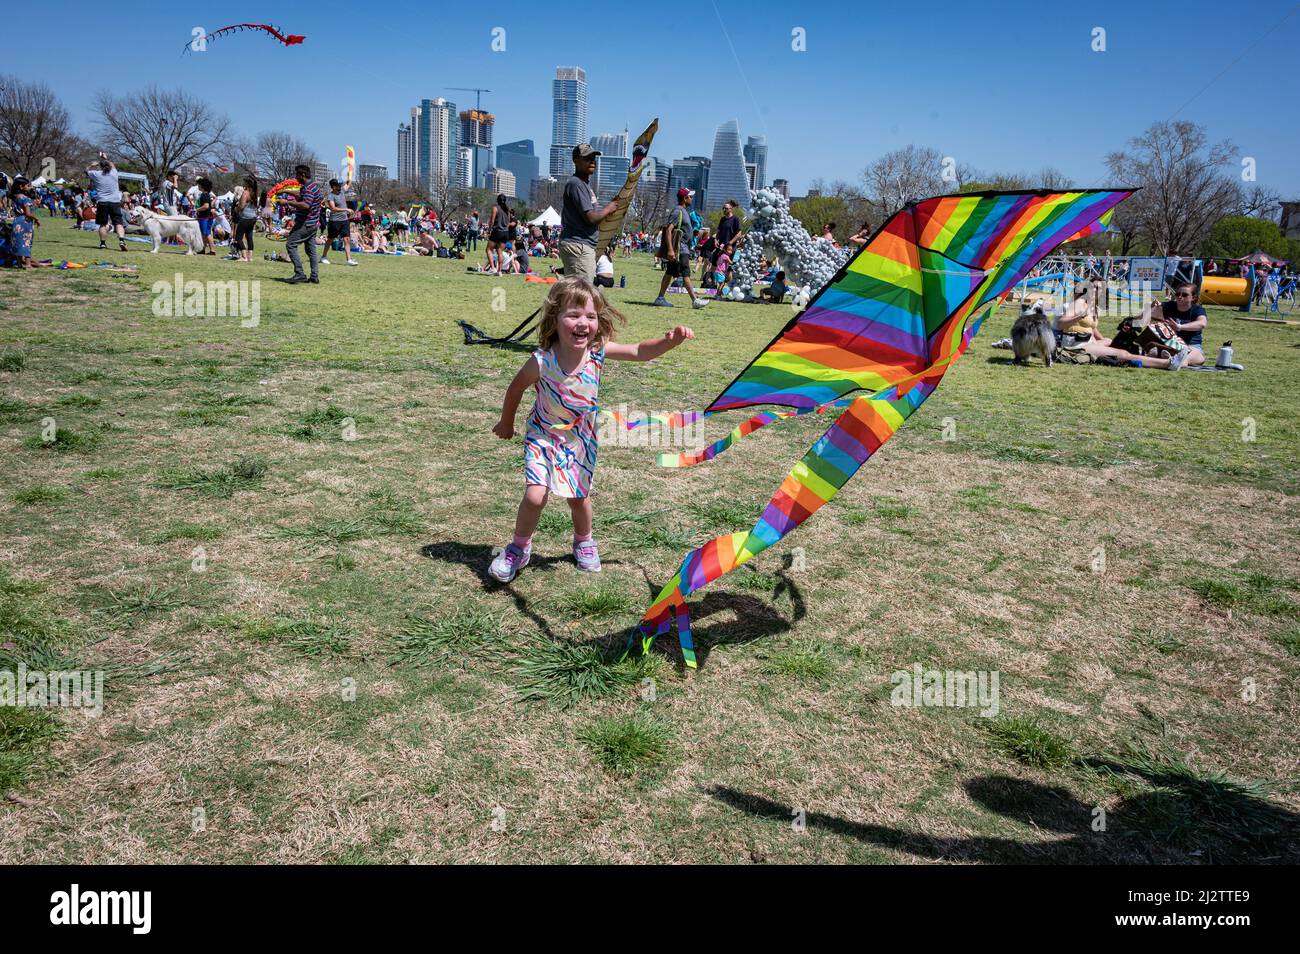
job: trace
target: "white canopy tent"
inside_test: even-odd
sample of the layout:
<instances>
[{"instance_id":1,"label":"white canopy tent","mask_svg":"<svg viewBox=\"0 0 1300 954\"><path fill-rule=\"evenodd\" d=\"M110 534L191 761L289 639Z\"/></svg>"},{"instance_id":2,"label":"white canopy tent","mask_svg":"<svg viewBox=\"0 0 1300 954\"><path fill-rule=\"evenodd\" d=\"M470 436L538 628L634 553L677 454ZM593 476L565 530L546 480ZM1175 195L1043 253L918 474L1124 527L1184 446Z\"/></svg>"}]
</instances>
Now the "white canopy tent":
<instances>
[{"instance_id":1,"label":"white canopy tent","mask_svg":"<svg viewBox=\"0 0 1300 954\"><path fill-rule=\"evenodd\" d=\"M544 227L552 227L561 224L561 216L552 207L548 206L542 213L527 224L532 225L536 225Z\"/></svg>"}]
</instances>

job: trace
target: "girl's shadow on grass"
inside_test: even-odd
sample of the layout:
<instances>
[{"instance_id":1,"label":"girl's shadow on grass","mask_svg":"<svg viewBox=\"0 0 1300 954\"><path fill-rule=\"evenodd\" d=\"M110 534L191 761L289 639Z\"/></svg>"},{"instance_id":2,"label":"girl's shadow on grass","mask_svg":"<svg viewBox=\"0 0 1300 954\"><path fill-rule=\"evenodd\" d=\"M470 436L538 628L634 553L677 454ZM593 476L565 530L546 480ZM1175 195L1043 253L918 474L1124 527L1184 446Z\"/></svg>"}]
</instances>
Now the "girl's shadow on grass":
<instances>
[{"instance_id":1,"label":"girl's shadow on grass","mask_svg":"<svg viewBox=\"0 0 1300 954\"><path fill-rule=\"evenodd\" d=\"M714 646L745 643L788 630L806 615L806 605L799 588L784 568L775 574L779 581L766 601L749 594L712 590L690 608L693 623L727 611L734 611L734 620L692 627L698 665L703 666ZM502 584L488 575L487 569L494 555L492 547L486 544L469 544L453 541L440 541L422 546L420 553L428 559L464 565L477 576L484 590L508 592L520 613L530 618L551 641L563 641L555 634L546 618L531 608L530 600L508 584ZM587 641L617 653L637 633L634 627L618 633L606 633ZM673 632L655 640L653 650L672 658L679 668L686 668ZM534 553L526 571L549 570L557 564L568 563L573 558L566 556L545 556ZM772 605L782 594L789 597L792 610L788 619ZM647 606L660 590L646 574ZM622 560L604 560L604 566L621 565Z\"/></svg>"},{"instance_id":2,"label":"girl's shadow on grass","mask_svg":"<svg viewBox=\"0 0 1300 954\"><path fill-rule=\"evenodd\" d=\"M488 575L488 568L495 555L495 548L485 544L466 544L454 541L440 541L423 546L420 551L422 556L437 561L462 564L477 576L484 590L491 592L502 591L509 593L519 611L531 620L552 640L557 639L546 619L531 609L529 599L515 590L511 584L503 584ZM557 564L572 563L572 556L546 556L534 553L524 573L539 570L548 571ZM618 565L622 562L616 559L602 561L605 566Z\"/></svg>"}]
</instances>

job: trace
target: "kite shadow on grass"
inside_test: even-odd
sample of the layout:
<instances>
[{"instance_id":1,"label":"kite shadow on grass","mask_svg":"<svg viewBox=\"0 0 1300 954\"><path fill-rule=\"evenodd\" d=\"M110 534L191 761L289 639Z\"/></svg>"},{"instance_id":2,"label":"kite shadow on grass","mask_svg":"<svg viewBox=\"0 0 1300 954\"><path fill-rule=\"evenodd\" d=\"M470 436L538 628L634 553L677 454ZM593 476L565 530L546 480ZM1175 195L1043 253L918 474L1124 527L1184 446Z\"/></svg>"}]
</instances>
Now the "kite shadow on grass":
<instances>
[{"instance_id":1,"label":"kite shadow on grass","mask_svg":"<svg viewBox=\"0 0 1300 954\"><path fill-rule=\"evenodd\" d=\"M712 648L725 645L742 644L789 630L806 615L806 605L799 587L783 569L773 574L780 581L764 599L748 593L738 593L725 590L708 590L699 603L691 603L692 633L698 666L704 668ZM671 658L679 669L685 670L685 663L674 631L657 638L650 650ZM792 607L789 617L783 616L773 605L782 594L788 596ZM710 616L730 611L734 613L735 619L699 625ZM644 570L650 602L658 595L660 587L654 584ZM621 645L625 645L633 630L621 634ZM607 636L595 642L603 642L612 638Z\"/></svg>"},{"instance_id":2,"label":"kite shadow on grass","mask_svg":"<svg viewBox=\"0 0 1300 954\"><path fill-rule=\"evenodd\" d=\"M1077 799L1068 789L1001 775L987 775L968 780L963 786L970 799L988 811L1015 823L1070 837L1053 841L1033 842L994 836L942 837L806 811L805 825L885 848L933 860L968 861L1009 864L1152 863L1197 860L1206 863L1257 863L1293 858L1300 833L1300 815L1245 793L1231 783L1190 777L1180 773L1147 773L1122 764L1093 761L1082 764L1144 777L1154 788L1125 798L1108 814L1105 833L1092 830L1096 807ZM741 812L789 825L797 811L795 807L725 786L714 786L705 790L711 797ZM1214 804L1216 814L1237 824L1207 829L1204 810ZM1179 857L1169 858L1171 847Z\"/></svg>"},{"instance_id":3,"label":"kite shadow on grass","mask_svg":"<svg viewBox=\"0 0 1300 954\"><path fill-rule=\"evenodd\" d=\"M518 592L509 584L500 583L488 574L488 567L495 555L495 548L485 544L466 544L454 541L440 541L422 546L419 553L426 558L442 562L462 564L477 576L484 590L508 592L520 613L532 620L552 641L558 640L546 619L531 609L529 599ZM572 563L572 556L546 556L534 553L525 572L548 571L557 564ZM604 565L619 565L620 560L605 560Z\"/></svg>"}]
</instances>

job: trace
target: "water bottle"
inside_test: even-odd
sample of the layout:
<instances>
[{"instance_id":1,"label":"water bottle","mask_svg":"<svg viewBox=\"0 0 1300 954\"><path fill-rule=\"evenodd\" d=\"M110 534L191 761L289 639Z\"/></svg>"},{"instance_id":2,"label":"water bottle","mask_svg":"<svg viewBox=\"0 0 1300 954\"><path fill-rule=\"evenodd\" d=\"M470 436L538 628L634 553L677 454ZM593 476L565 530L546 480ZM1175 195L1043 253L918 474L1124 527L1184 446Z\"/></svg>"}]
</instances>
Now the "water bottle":
<instances>
[{"instance_id":1,"label":"water bottle","mask_svg":"<svg viewBox=\"0 0 1300 954\"><path fill-rule=\"evenodd\" d=\"M1219 351L1215 366L1221 369L1244 370L1243 366L1233 362L1233 349L1230 341L1225 341Z\"/></svg>"},{"instance_id":2,"label":"water bottle","mask_svg":"<svg viewBox=\"0 0 1300 954\"><path fill-rule=\"evenodd\" d=\"M619 288L626 288L626 276L621 274L619 282Z\"/></svg>"}]
</instances>

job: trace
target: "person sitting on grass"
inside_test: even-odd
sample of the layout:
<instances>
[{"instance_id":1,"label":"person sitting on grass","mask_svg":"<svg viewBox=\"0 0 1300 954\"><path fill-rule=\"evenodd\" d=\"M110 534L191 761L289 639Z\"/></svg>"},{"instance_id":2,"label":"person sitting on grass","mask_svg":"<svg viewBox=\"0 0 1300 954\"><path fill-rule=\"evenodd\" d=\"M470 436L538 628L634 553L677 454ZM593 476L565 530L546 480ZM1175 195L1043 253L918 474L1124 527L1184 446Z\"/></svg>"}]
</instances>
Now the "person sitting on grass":
<instances>
[{"instance_id":1,"label":"person sitting on grass","mask_svg":"<svg viewBox=\"0 0 1300 954\"><path fill-rule=\"evenodd\" d=\"M580 571L598 572L601 567L597 545L592 536L591 488L597 459L597 421L601 378L604 360L651 361L695 336L690 328L678 325L660 337L630 345L613 342L615 326L625 320L584 277L566 276L553 285L544 304L538 334L540 346L524 364L507 389L501 415L492 432L505 441L515 437L515 418L524 393L531 388L537 396L525 430L524 465L525 493L518 509L512 540L487 568L492 579L509 584L531 559L531 539L550 494L567 499L574 527L573 555Z\"/></svg>"},{"instance_id":2,"label":"person sitting on grass","mask_svg":"<svg viewBox=\"0 0 1300 954\"><path fill-rule=\"evenodd\" d=\"M1195 285L1184 281L1175 287L1173 300L1164 302L1162 308L1162 316L1173 324L1179 336L1187 347L1187 356L1184 363L1188 366L1204 365L1205 359L1203 349L1203 332L1207 325L1207 314L1197 299Z\"/></svg>"},{"instance_id":3,"label":"person sitting on grass","mask_svg":"<svg viewBox=\"0 0 1300 954\"><path fill-rule=\"evenodd\" d=\"M612 288L614 284L614 270L612 262L606 252L602 251L597 260L595 284L598 287Z\"/></svg>"},{"instance_id":4,"label":"person sitting on grass","mask_svg":"<svg viewBox=\"0 0 1300 954\"><path fill-rule=\"evenodd\" d=\"M786 273L783 271L778 271L772 282L762 293L762 298L771 303L782 303L789 288L786 282Z\"/></svg>"}]
</instances>

